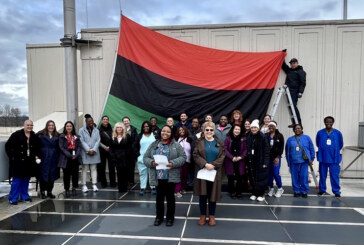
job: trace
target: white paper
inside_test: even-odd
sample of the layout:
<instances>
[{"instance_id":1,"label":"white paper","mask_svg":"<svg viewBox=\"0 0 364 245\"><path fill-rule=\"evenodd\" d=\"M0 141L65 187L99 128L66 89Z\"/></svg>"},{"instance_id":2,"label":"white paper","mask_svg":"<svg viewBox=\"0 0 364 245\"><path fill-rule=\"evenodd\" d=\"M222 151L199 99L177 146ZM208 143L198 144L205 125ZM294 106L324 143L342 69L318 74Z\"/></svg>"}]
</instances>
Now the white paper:
<instances>
[{"instance_id":1,"label":"white paper","mask_svg":"<svg viewBox=\"0 0 364 245\"><path fill-rule=\"evenodd\" d=\"M214 182L217 171L215 170L207 170L206 168L202 168L204 169L199 170L197 176L198 179L201 179L209 181Z\"/></svg>"},{"instance_id":2,"label":"white paper","mask_svg":"<svg viewBox=\"0 0 364 245\"><path fill-rule=\"evenodd\" d=\"M156 167L157 170L168 169L170 169L170 167L167 167L168 163L169 163L167 157L163 155L153 155L154 159L154 160L158 165Z\"/></svg>"}]
</instances>

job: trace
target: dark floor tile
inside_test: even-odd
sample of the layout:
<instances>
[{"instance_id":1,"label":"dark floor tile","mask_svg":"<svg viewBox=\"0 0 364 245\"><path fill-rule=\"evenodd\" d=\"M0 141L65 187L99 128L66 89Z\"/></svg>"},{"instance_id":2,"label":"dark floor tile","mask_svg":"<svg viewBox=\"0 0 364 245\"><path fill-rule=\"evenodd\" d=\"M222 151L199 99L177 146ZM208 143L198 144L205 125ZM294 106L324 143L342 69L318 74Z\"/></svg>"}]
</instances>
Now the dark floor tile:
<instances>
[{"instance_id":1,"label":"dark floor tile","mask_svg":"<svg viewBox=\"0 0 364 245\"><path fill-rule=\"evenodd\" d=\"M339 222L360 223L364 223L364 216L359 214L355 210L347 209L323 209L315 208L317 209L311 208L297 208L275 207L271 209L277 216L279 220L305 221L331 222Z\"/></svg>"},{"instance_id":2,"label":"dark floor tile","mask_svg":"<svg viewBox=\"0 0 364 245\"><path fill-rule=\"evenodd\" d=\"M77 191L77 193L69 198L66 199L91 199L110 200L116 200L120 198L121 196L125 194L126 193L120 193L116 191L103 191L101 190L97 192L92 192L94 191L90 190L86 193L81 192L83 191Z\"/></svg>"},{"instance_id":3,"label":"dark floor tile","mask_svg":"<svg viewBox=\"0 0 364 245\"><path fill-rule=\"evenodd\" d=\"M61 244L66 241L69 237L70 236L56 235L44 235L36 234L38 235L28 234L20 234L6 233L2 233L1 232L0 237L1 244L6 245L33 245L50 244L54 245L59 244Z\"/></svg>"},{"instance_id":4,"label":"dark floor tile","mask_svg":"<svg viewBox=\"0 0 364 245\"><path fill-rule=\"evenodd\" d=\"M142 196L139 195L139 191L130 191L121 199L124 200L138 200L151 201L155 201L156 199L156 195L152 195L152 193L148 192L146 193ZM192 194L192 192L189 192L181 198L176 198L176 202L190 202Z\"/></svg>"},{"instance_id":5,"label":"dark floor tile","mask_svg":"<svg viewBox=\"0 0 364 245\"><path fill-rule=\"evenodd\" d=\"M117 202L109 209L104 213L111 214L126 214L145 215L155 215L156 213L156 205L153 201L153 203L125 202ZM187 216L187 213L189 205L188 203L184 204L176 204L175 215L176 216L183 216L183 217ZM165 205L165 212L166 210L166 203Z\"/></svg>"},{"instance_id":6,"label":"dark floor tile","mask_svg":"<svg viewBox=\"0 0 364 245\"><path fill-rule=\"evenodd\" d=\"M85 200L85 201L58 200L57 200L47 200L43 202L25 210L26 211L48 212L52 212L63 213L61 212L70 213L100 213L110 206L113 202L109 201L100 201L90 202Z\"/></svg>"},{"instance_id":7,"label":"dark floor tile","mask_svg":"<svg viewBox=\"0 0 364 245\"><path fill-rule=\"evenodd\" d=\"M61 232L76 232L80 230L84 226L92 220L96 216L87 216L69 215L47 214L35 214L23 213L19 213L4 220L0 221L0 230L15 230L38 231Z\"/></svg>"},{"instance_id":8,"label":"dark floor tile","mask_svg":"<svg viewBox=\"0 0 364 245\"><path fill-rule=\"evenodd\" d=\"M97 218L92 224L82 231L82 233L94 233L107 234L128 235L147 236L170 237L180 237L185 220L175 220L173 227L166 227L164 222L159 226L157 227L153 225L154 221L154 218L144 217L143 218L137 217L113 217L106 216Z\"/></svg>"},{"instance_id":9,"label":"dark floor tile","mask_svg":"<svg viewBox=\"0 0 364 245\"><path fill-rule=\"evenodd\" d=\"M286 195L279 198L272 197L266 196L266 201L267 201L269 205L282 205L303 206L314 206L335 207L347 207L346 203L339 199L337 199L332 196L325 196L321 197L315 196L309 196L306 198L298 197L296 198L292 196L286 196Z\"/></svg>"},{"instance_id":10,"label":"dark floor tile","mask_svg":"<svg viewBox=\"0 0 364 245\"><path fill-rule=\"evenodd\" d=\"M327 244L334 244L357 245L363 245L364 226L354 226L326 225L300 224L283 224L286 228L289 234L293 240L297 243L303 243L310 244L314 243L316 244L320 243Z\"/></svg>"},{"instance_id":11,"label":"dark floor tile","mask_svg":"<svg viewBox=\"0 0 364 245\"><path fill-rule=\"evenodd\" d=\"M339 200L344 203L349 207L360 208L364 208L364 197L347 197L343 196L345 197L341 197Z\"/></svg>"},{"instance_id":12,"label":"dark floor tile","mask_svg":"<svg viewBox=\"0 0 364 245\"><path fill-rule=\"evenodd\" d=\"M284 242L292 242L289 238L285 233L281 225L277 223L246 222L224 221L216 220L217 225L213 227L209 227L208 225L202 226L203 227L197 225L197 220L188 220L183 238L215 239L231 240L256 241Z\"/></svg>"},{"instance_id":13,"label":"dark floor tile","mask_svg":"<svg viewBox=\"0 0 364 245\"><path fill-rule=\"evenodd\" d=\"M216 217L219 218L225 218L248 219L257 219L270 220L274 220L276 219L272 213L268 206L267 207L263 206L241 206L221 205L217 205L216 210ZM192 205L190 211L189 216L192 217L199 217L200 215L199 205L194 204L196 205Z\"/></svg>"},{"instance_id":14,"label":"dark floor tile","mask_svg":"<svg viewBox=\"0 0 364 245\"><path fill-rule=\"evenodd\" d=\"M101 237L103 238L95 237L88 237L76 236L78 237L74 237L66 244L69 245L98 245L102 244L109 245L177 245L178 241L153 240L143 239L137 239L115 238L107 238Z\"/></svg>"},{"instance_id":15,"label":"dark floor tile","mask_svg":"<svg viewBox=\"0 0 364 245\"><path fill-rule=\"evenodd\" d=\"M286 186L288 187L283 186L284 190L284 194L292 194L293 196L294 192L291 186ZM314 185L315 184L310 184L309 190L308 194L317 194L319 190L317 189L316 188L316 187L310 185ZM276 186L275 188L277 188Z\"/></svg>"},{"instance_id":16,"label":"dark floor tile","mask_svg":"<svg viewBox=\"0 0 364 245\"><path fill-rule=\"evenodd\" d=\"M216 245L220 243L212 242L206 242L206 239L202 244L201 241L184 241L182 240L180 244L181 245ZM232 245L241 244L243 243L225 243L225 242L222 244L227 245ZM251 244L243 242L245 243L242 244L246 245L256 245L256 242L255 244L251 243ZM241 242L240 240L239 242Z\"/></svg>"}]
</instances>

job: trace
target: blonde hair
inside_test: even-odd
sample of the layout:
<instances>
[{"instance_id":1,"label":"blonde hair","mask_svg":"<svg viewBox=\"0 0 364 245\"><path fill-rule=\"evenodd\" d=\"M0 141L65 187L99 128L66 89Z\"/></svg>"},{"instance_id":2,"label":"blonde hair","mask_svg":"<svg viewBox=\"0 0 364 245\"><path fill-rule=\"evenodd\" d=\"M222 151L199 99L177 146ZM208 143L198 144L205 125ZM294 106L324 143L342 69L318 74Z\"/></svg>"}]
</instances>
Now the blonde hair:
<instances>
[{"instance_id":1,"label":"blonde hair","mask_svg":"<svg viewBox=\"0 0 364 245\"><path fill-rule=\"evenodd\" d=\"M117 137L116 128L121 126L122 128L122 137L124 138L126 135L126 128L124 124L125 123L119 122L117 122L114 127L113 130L112 137L115 138Z\"/></svg>"},{"instance_id":2,"label":"blonde hair","mask_svg":"<svg viewBox=\"0 0 364 245\"><path fill-rule=\"evenodd\" d=\"M204 131L206 127L210 127L214 129L215 129L215 123L211 122L206 122L204 123L203 123L202 127L203 131Z\"/></svg>"}]
</instances>

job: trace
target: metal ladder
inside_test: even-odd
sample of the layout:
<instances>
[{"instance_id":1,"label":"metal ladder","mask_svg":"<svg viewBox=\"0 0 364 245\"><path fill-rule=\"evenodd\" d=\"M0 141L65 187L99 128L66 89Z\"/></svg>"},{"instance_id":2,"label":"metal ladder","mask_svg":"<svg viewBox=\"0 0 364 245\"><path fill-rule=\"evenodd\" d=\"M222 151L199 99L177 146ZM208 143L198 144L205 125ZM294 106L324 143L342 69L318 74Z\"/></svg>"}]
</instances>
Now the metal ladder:
<instances>
[{"instance_id":1,"label":"metal ladder","mask_svg":"<svg viewBox=\"0 0 364 245\"><path fill-rule=\"evenodd\" d=\"M298 120L294 107L289 89L287 85L284 85L278 89L277 95L275 99L272 107L270 112L271 120L274 120L274 117L276 112L281 98L283 94L285 94L287 98L287 105L291 120L293 124L298 124ZM318 181L316 175L312 166L309 166L309 170L315 183L316 189L319 189L319 186Z\"/></svg>"}]
</instances>

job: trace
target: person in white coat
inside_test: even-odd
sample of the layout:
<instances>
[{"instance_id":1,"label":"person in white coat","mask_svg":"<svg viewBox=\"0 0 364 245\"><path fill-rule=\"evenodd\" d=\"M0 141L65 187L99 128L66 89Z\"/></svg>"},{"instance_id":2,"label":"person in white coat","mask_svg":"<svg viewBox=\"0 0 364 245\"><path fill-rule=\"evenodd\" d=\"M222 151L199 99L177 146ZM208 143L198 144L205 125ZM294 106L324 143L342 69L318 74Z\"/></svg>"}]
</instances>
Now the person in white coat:
<instances>
[{"instance_id":1,"label":"person in white coat","mask_svg":"<svg viewBox=\"0 0 364 245\"><path fill-rule=\"evenodd\" d=\"M82 191L85 193L89 191L86 185L87 172L90 168L91 174L93 191L98 192L98 187L96 186L97 180L97 172L96 165L100 163L100 151L99 153L100 137L99 130L95 126L93 118L89 114L85 114L85 120L86 124L79 131L82 148L81 154L83 163L82 168L82 177L81 181L82 187Z\"/></svg>"}]
</instances>

